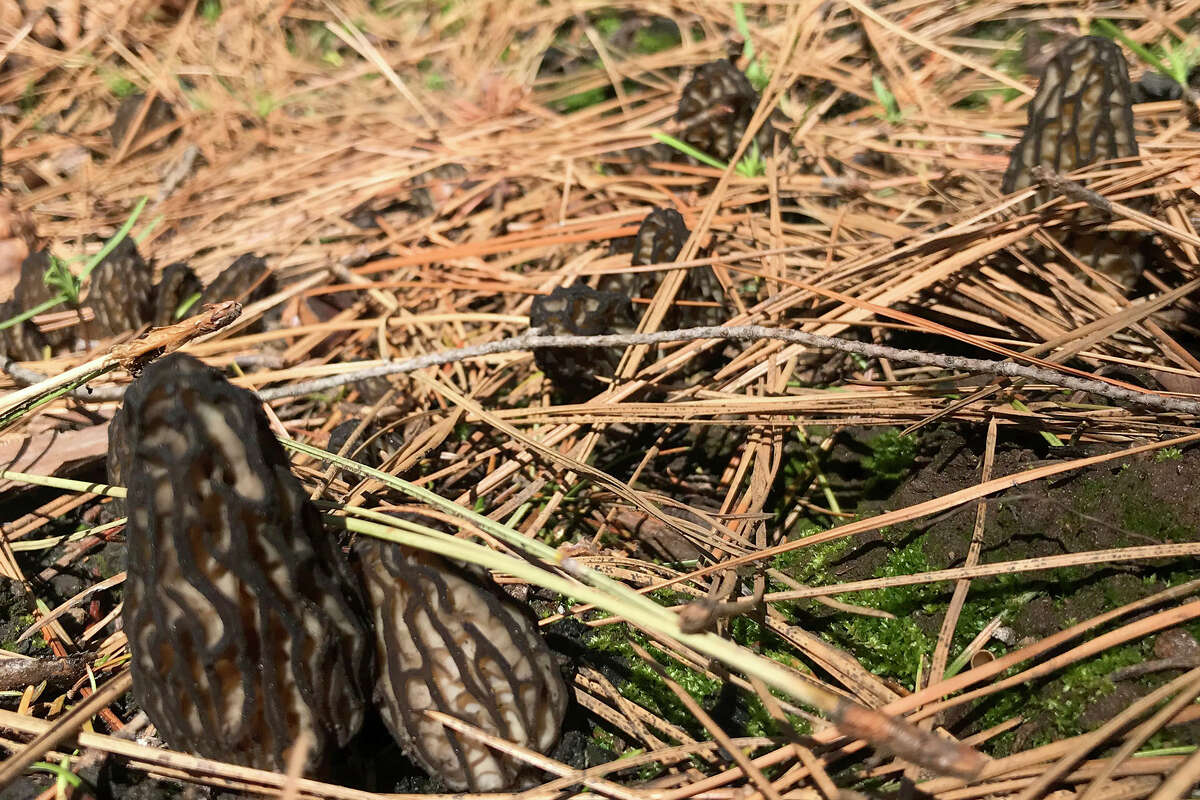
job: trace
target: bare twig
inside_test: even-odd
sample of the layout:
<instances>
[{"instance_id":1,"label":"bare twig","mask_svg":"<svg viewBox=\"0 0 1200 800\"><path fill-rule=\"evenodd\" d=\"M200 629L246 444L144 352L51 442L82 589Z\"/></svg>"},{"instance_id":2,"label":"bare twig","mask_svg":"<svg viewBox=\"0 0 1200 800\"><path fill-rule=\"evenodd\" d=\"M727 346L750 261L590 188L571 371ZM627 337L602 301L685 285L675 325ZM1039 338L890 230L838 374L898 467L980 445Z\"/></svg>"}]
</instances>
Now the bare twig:
<instances>
[{"instance_id":1,"label":"bare twig","mask_svg":"<svg viewBox=\"0 0 1200 800\"><path fill-rule=\"evenodd\" d=\"M324 391L366 379L404 373L499 353L546 348L615 347L708 339L747 341L770 339L857 354L867 357L958 371L1024 378L1077 391L1084 391L1113 400L1132 403L1155 410L1200 415L1200 402L1127 389L1107 381L1077 377L1049 369L1015 363L944 355L819 335L796 330L753 326L710 326L648 333L593 336L541 335L536 329L515 337L387 363L357 371L261 391L258 396L266 401Z\"/></svg>"}]
</instances>

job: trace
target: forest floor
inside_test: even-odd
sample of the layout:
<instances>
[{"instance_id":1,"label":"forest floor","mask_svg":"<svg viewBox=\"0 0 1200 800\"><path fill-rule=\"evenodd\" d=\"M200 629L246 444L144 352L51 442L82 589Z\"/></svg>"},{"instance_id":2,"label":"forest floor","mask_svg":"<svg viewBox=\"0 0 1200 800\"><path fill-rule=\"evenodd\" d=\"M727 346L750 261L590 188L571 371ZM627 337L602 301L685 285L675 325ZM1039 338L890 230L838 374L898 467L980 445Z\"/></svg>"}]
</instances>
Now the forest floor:
<instances>
[{"instance_id":1,"label":"forest floor","mask_svg":"<svg viewBox=\"0 0 1200 800\"><path fill-rule=\"evenodd\" d=\"M47 251L70 276L42 289L57 301L12 329L38 343L0 372L1 656L70 665L37 681L0 674L0 745L15 753L129 661L119 610L125 555L122 527L91 488L106 481L107 424L132 376L121 367L90 379L86 390L14 412L4 399L99 357L140 332L137 324L110 336L86 273L113 238L130 237L155 277L185 261L205 286L247 253L269 268L236 322L184 348L268 400L280 434L378 468L397 481L338 469L315 455L291 452L293 470L318 497L345 509L413 507L413 484L476 516L461 534L580 584L578 596L504 578L538 613L576 693L546 796L587 790L625 800L932 796L1180 798L1200 776L1200 493L1200 328L1191 294L1200 286L1200 95L1166 87L1147 58L1184 79L1200 59L1200 3L802 3L394 2L387 0L154 0L26 3L0 9L0 295L9 316L26 311L18 284L26 254ZM1046 63L1075 36L1116 31L1129 67L1139 159L1126 158L1087 185L1119 207L1097 224L1074 198L1001 189ZM138 710L126 696L90 720L90 737L40 749L37 769L0 787L0 797L175 797L180 781L257 794L277 792L284 777L192 758L117 736ZM524 345L477 350L527 333L541 297L579 282L630 297L643 331L710 325L766 327L741 338L534 353ZM908 728L838 729L837 698L965 744L987 757L983 771L947 776L905 744ZM301 797L348 798L444 791L409 765L390 775L354 762L342 784L304 782ZM671 272L631 267L632 238L653 208L677 210L686 226ZM739 608L701 634L680 634L672 616L628 616L631 589L675 609L703 598ZM1125 286L1096 276L1070 249L1099 238L1145 253L1145 267ZM688 85L701 66L720 60L745 75L752 94L705 94ZM727 157L704 160L663 143L702 128ZM611 319L585 315L577 332L555 317L548 333L621 333ZM600 609L582 604L588 569L624 586L595 583ZM380 728L376 760L401 763ZM404 360L442 353L443 363L405 366ZM1091 231L1054 248L1072 224Z\"/></svg>"}]
</instances>

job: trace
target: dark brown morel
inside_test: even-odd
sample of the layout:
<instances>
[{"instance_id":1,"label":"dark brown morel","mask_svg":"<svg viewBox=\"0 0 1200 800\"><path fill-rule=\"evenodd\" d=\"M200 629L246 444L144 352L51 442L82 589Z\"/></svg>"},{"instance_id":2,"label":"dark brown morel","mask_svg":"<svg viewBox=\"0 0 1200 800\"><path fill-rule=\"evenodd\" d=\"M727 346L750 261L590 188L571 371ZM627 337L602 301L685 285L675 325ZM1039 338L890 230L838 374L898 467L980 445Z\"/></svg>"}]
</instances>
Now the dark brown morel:
<instances>
[{"instance_id":1,"label":"dark brown morel","mask_svg":"<svg viewBox=\"0 0 1200 800\"><path fill-rule=\"evenodd\" d=\"M44 304L55 296L54 291L44 282L51 264L49 254L43 250L29 254L23 259L17 284L14 288L12 298L0 304L0 321L4 321ZM39 330L32 320L26 320L0 331L0 354L18 360L40 360L48 348L52 350L66 342L71 336L69 329L45 333Z\"/></svg>"},{"instance_id":2,"label":"dark brown morel","mask_svg":"<svg viewBox=\"0 0 1200 800\"><path fill-rule=\"evenodd\" d=\"M202 284L190 266L182 262L176 262L165 267L158 283L155 287L153 326L163 326L175 323L180 319L198 311L200 307L198 301L203 288Z\"/></svg>"},{"instance_id":3,"label":"dark brown morel","mask_svg":"<svg viewBox=\"0 0 1200 800\"><path fill-rule=\"evenodd\" d=\"M137 93L128 96L120 103L109 131L113 149L119 148L129 134L132 125L142 112L146 97L144 93ZM171 105L160 96L156 96L143 118L135 136L160 128L175 122L176 116ZM157 148L167 145L166 139L161 139L153 145Z\"/></svg>"},{"instance_id":4,"label":"dark brown morel","mask_svg":"<svg viewBox=\"0 0 1200 800\"><path fill-rule=\"evenodd\" d=\"M532 777L522 763L448 729L422 713L429 708L463 720L487 732L544 753L557 742L568 699L567 688L527 606L506 595L483 570L447 561L435 555L380 541L363 539L354 547L364 579L377 636L376 694L385 722L406 754L431 774L441 777L451 791L498 792L525 785Z\"/></svg>"},{"instance_id":5,"label":"dark brown morel","mask_svg":"<svg viewBox=\"0 0 1200 800\"><path fill-rule=\"evenodd\" d=\"M1007 194L1034 184L1030 169L1037 164L1063 175L1100 161L1138 156L1138 147L1134 136L1131 93L1127 64L1118 46L1109 40L1092 36L1079 38L1066 45L1047 65L1029 109L1029 121L1023 137L1013 151L1001 186ZM1141 247L1144 237L1138 233L1068 229L1064 234L1054 233L1078 258L1128 289L1141 273L1143 262ZM1076 214L1068 225L1089 225L1101 220L1096 211L1087 209ZM1042 188L1025 206L1026 211L1053 198L1050 188Z\"/></svg>"},{"instance_id":6,"label":"dark brown morel","mask_svg":"<svg viewBox=\"0 0 1200 800\"><path fill-rule=\"evenodd\" d=\"M568 287L557 287L551 294L533 298L530 316L531 326L549 335L598 335L633 332L637 327L629 297L621 293L596 290L581 283ZM593 395L600 391L615 374L624 348L539 348L534 351L535 362L558 390L574 398Z\"/></svg>"},{"instance_id":7,"label":"dark brown morel","mask_svg":"<svg viewBox=\"0 0 1200 800\"><path fill-rule=\"evenodd\" d=\"M688 269L676 298L676 302L664 320L663 329L719 324L725 318L721 305L725 294L711 267L702 266ZM671 263L676 260L690 233L681 214L673 209L655 208L643 220L633 240L631 266ZM609 273L601 277L599 288L606 291L618 291L646 301L650 300L666 274L666 270L650 272Z\"/></svg>"},{"instance_id":8,"label":"dark brown morel","mask_svg":"<svg viewBox=\"0 0 1200 800\"><path fill-rule=\"evenodd\" d=\"M141 256L133 240L126 236L91 272L90 286L85 303L94 311L95 319L90 329L97 337L107 337L130 331L135 331L151 322L154 316L155 292L152 267Z\"/></svg>"},{"instance_id":9,"label":"dark brown morel","mask_svg":"<svg viewBox=\"0 0 1200 800\"><path fill-rule=\"evenodd\" d=\"M282 770L299 733L306 731L314 738L305 767L319 775L335 747L344 745L360 727L370 682L370 640L361 599L348 564L294 475L256 399L192 357L174 354L150 365L130 388L110 434L110 455L128 486L128 562L123 621L129 644L135 698L170 745L205 756L260 768Z\"/></svg>"},{"instance_id":10,"label":"dark brown morel","mask_svg":"<svg viewBox=\"0 0 1200 800\"><path fill-rule=\"evenodd\" d=\"M698 67L682 93L676 117L680 130L677 137L706 154L723 161L731 160L759 102L759 96L746 76L729 61L722 59ZM755 136L755 140L764 151L770 146L771 131L768 123L763 126Z\"/></svg>"},{"instance_id":11,"label":"dark brown morel","mask_svg":"<svg viewBox=\"0 0 1200 800\"><path fill-rule=\"evenodd\" d=\"M264 259L248 252L240 256L228 267L216 276L212 282L205 288L199 301L201 305L236 300L244 305L264 298L274 293L276 289L274 277Z\"/></svg>"},{"instance_id":12,"label":"dark brown morel","mask_svg":"<svg viewBox=\"0 0 1200 800\"><path fill-rule=\"evenodd\" d=\"M416 177L413 182L415 186L412 193L412 200L422 216L430 216L438 212L454 195L462 187L474 184L466 180L468 174L466 168L456 163L446 163Z\"/></svg>"}]
</instances>

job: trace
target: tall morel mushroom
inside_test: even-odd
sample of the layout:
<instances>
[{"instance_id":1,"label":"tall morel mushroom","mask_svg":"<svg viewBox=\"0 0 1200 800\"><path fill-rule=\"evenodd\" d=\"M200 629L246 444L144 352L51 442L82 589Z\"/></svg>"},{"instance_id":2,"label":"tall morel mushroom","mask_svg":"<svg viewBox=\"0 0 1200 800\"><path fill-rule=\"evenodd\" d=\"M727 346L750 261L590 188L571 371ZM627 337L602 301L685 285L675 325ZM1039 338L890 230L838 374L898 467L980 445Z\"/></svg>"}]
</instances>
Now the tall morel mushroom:
<instances>
[{"instance_id":1,"label":"tall morel mushroom","mask_svg":"<svg viewBox=\"0 0 1200 800\"><path fill-rule=\"evenodd\" d=\"M1138 156L1138 148L1133 129L1132 94L1127 65L1119 47L1110 40L1089 36L1075 39L1058 52L1046 67L1035 96L1028 108L1029 122L1022 139L1014 149L1001 185L1007 194L1033 184L1031 168L1039 164L1062 175L1100 161ZM1063 244L1083 261L1128 289L1135 283L1143 268L1142 234L1133 232L1082 231L1058 235ZM1051 189L1042 188L1025 207L1025 211L1052 198ZM1072 224L1098 222L1097 212L1086 210L1073 217Z\"/></svg>"},{"instance_id":2,"label":"tall morel mushroom","mask_svg":"<svg viewBox=\"0 0 1200 800\"><path fill-rule=\"evenodd\" d=\"M262 768L283 769L298 734L309 732L313 742L305 767L319 774L335 746L343 746L360 727L369 686L371 652L362 602L347 562L296 479L256 399L192 357L175 354L149 366L130 389L110 431L110 468L127 482L129 564L123 618L130 649L135 698L170 745L210 757Z\"/></svg>"},{"instance_id":3,"label":"tall morel mushroom","mask_svg":"<svg viewBox=\"0 0 1200 800\"><path fill-rule=\"evenodd\" d=\"M386 723L404 752L430 773L441 777L452 791L504 791L523 784L531 777L521 762L448 729L424 714L425 709L444 712L500 737L545 753L557 742L568 698L567 688L528 608L502 591L483 570L446 561L438 556L375 540L360 540L355 548L373 615L377 641L377 679L375 696Z\"/></svg>"}]
</instances>

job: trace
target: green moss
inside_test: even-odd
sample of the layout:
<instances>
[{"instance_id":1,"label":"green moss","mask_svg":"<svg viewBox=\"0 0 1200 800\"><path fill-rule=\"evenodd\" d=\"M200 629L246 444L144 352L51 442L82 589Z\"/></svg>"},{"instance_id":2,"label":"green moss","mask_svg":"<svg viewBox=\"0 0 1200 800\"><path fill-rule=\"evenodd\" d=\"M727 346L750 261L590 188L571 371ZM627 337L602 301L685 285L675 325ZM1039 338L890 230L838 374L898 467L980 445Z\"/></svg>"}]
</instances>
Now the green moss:
<instances>
[{"instance_id":1,"label":"green moss","mask_svg":"<svg viewBox=\"0 0 1200 800\"><path fill-rule=\"evenodd\" d=\"M933 639L921 629L914 617L915 613L932 614L938 610L937 600L942 592L937 586L917 585L894 587L839 596L843 601L883 610L895 615L895 619L855 616L836 620L830 630L830 637L838 644L853 652L863 665L874 674L898 680L912 688L923 656L933 651ZM929 571L931 567L925 554L922 537L902 549L894 552L880 569L875 571L874 577L891 577Z\"/></svg>"},{"instance_id":2,"label":"green moss","mask_svg":"<svg viewBox=\"0 0 1200 800\"><path fill-rule=\"evenodd\" d=\"M1147 658L1140 643L1130 643L1068 667L1045 679L1012 687L996 696L979 700L974 707L984 710L973 727L982 730L1017 716L1038 723L1034 733L1020 740L1020 749L1028 749L1087 732L1080 720L1087 708L1098 700L1112 693L1116 688L1108 676L1115 670L1141 662ZM989 753L996 757L1008 755L1018 741L1016 728L990 740Z\"/></svg>"},{"instance_id":3,"label":"green moss","mask_svg":"<svg viewBox=\"0 0 1200 800\"><path fill-rule=\"evenodd\" d=\"M891 428L885 430L868 442L872 454L863 459L863 468L875 478L888 481L900 480L912 468L916 454L916 441L914 437L902 435L899 429Z\"/></svg>"},{"instance_id":4,"label":"green moss","mask_svg":"<svg viewBox=\"0 0 1200 800\"><path fill-rule=\"evenodd\" d=\"M556 103L558 110L564 113L570 113L603 102L609 98L609 87L598 87L570 95Z\"/></svg>"},{"instance_id":5,"label":"green moss","mask_svg":"<svg viewBox=\"0 0 1200 800\"><path fill-rule=\"evenodd\" d=\"M612 36L621 26L621 19L616 13L608 13L598 17L593 21L593 25L600 34L606 39Z\"/></svg>"},{"instance_id":6,"label":"green moss","mask_svg":"<svg viewBox=\"0 0 1200 800\"><path fill-rule=\"evenodd\" d=\"M682 44L677 29L647 27L636 31L633 39L635 51L640 54L652 54L668 50Z\"/></svg>"},{"instance_id":7,"label":"green moss","mask_svg":"<svg viewBox=\"0 0 1200 800\"><path fill-rule=\"evenodd\" d=\"M418 69L422 74L426 88L435 91L440 91L445 89L447 85L447 81L444 75L434 70L434 66L431 59L425 58L418 63Z\"/></svg>"},{"instance_id":8,"label":"green moss","mask_svg":"<svg viewBox=\"0 0 1200 800\"><path fill-rule=\"evenodd\" d=\"M1158 540L1181 541L1191 541L1194 537L1194 526L1190 526L1179 519L1175 511L1147 489L1148 483L1145 475L1131 465L1125 463L1117 476L1084 481L1075 495L1073 506L1079 513L1093 516L1103 513L1105 506L1115 500L1120 503L1119 514L1122 528L1132 533ZM1129 544L1145 544L1144 540L1139 540Z\"/></svg>"},{"instance_id":9,"label":"green moss","mask_svg":"<svg viewBox=\"0 0 1200 800\"><path fill-rule=\"evenodd\" d=\"M646 649L665 669L668 675L703 707L711 711L719 698L725 682L704 675L679 662L661 650L645 635L624 625L609 625L598 629L589 643L589 650L614 655L626 666L628 680L617 686L623 696L666 721L683 729L698 739L707 740L711 737L654 670L634 652L631 643L636 643ZM730 732L734 735L761 736L772 735L775 731L775 724L758 698L745 692L738 692L737 707L744 731ZM762 638L757 624L740 617L732 625L735 640ZM800 719L792 721L802 731Z\"/></svg>"},{"instance_id":10,"label":"green moss","mask_svg":"<svg viewBox=\"0 0 1200 800\"><path fill-rule=\"evenodd\" d=\"M122 99L131 95L138 91L138 85L120 73L115 71L106 71L103 75L103 79L108 90L117 98Z\"/></svg>"},{"instance_id":11,"label":"green moss","mask_svg":"<svg viewBox=\"0 0 1200 800\"><path fill-rule=\"evenodd\" d=\"M775 556L772 562L773 567L805 584L825 584L835 582L837 578L829 570L829 566L844 554L852 543L850 539L840 539L834 541L809 547L799 548ZM822 530L809 521L804 521L801 525L800 535L792 539L801 539Z\"/></svg>"}]
</instances>

